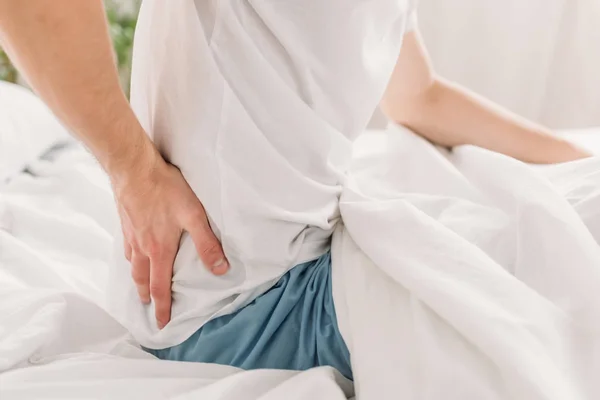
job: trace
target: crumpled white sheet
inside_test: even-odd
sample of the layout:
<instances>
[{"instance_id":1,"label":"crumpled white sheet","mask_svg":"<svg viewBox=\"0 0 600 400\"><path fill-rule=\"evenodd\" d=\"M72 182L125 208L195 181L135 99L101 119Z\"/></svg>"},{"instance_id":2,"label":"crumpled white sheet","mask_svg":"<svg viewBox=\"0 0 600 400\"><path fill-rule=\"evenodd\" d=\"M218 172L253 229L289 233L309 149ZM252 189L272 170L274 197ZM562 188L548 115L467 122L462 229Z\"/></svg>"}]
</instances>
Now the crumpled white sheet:
<instances>
[{"instance_id":1,"label":"crumpled white sheet","mask_svg":"<svg viewBox=\"0 0 600 400\"><path fill-rule=\"evenodd\" d=\"M50 149L50 147L58 142L64 142L68 140L69 136L67 131L50 111L43 101L37 97L29 90L21 86L0 80L0 184L4 182L27 166L28 163L35 160Z\"/></svg>"},{"instance_id":2,"label":"crumpled white sheet","mask_svg":"<svg viewBox=\"0 0 600 400\"><path fill-rule=\"evenodd\" d=\"M59 151L54 161L42 160L31 164L29 170L36 175L22 174L0 188L0 400L55 399L189 399L230 400L253 399L269 400L290 399L346 399L353 395L352 384L331 368L320 368L304 372L264 370L247 372L235 368L216 365L160 361L143 351L132 341L124 328L104 310L108 265L112 250L112 232L119 227L107 178L83 149L77 147Z\"/></svg>"},{"instance_id":3,"label":"crumpled white sheet","mask_svg":"<svg viewBox=\"0 0 600 400\"><path fill-rule=\"evenodd\" d=\"M393 128L389 135L360 139L356 148L363 153L355 165L355 184L346 189L340 203L345 226L336 233L333 246L334 296L340 326L351 352L358 397L367 399L391 396L409 399L503 399L552 400L599 399L600 395L600 251L600 160L596 158L555 166L533 168L512 159L473 147L462 147L447 155L404 129ZM376 139L384 150L368 152Z\"/></svg>"},{"instance_id":4,"label":"crumpled white sheet","mask_svg":"<svg viewBox=\"0 0 600 400\"><path fill-rule=\"evenodd\" d=\"M557 166L533 168L496 154L465 146L448 155L401 128L393 128L387 133L366 135L357 141L353 184L344 192L341 209L346 226L338 226L333 245L334 296L340 326L352 353L357 398L365 399L400 398L408 399L600 399L599 375L600 369L600 251L596 242L600 235L600 160L592 159ZM77 398L337 399L353 396L352 387L334 371L325 367L301 373L278 371L243 371L223 366L161 362L138 349L121 326L104 310L103 291L112 238L109 232L118 227L106 178L81 149L65 150L55 162L41 161L31 166L36 178L23 174L0 189L0 399Z\"/></svg>"}]
</instances>

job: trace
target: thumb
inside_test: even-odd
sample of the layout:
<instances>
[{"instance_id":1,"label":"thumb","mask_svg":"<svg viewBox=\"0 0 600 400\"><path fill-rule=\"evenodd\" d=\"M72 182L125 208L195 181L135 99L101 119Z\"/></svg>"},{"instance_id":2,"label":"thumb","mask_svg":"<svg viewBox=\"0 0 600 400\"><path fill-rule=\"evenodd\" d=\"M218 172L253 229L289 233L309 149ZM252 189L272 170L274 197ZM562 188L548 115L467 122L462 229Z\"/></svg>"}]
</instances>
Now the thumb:
<instances>
[{"instance_id":1,"label":"thumb","mask_svg":"<svg viewBox=\"0 0 600 400\"><path fill-rule=\"evenodd\" d=\"M189 233L195 246L197 252L204 265L215 275L224 275L229 269L229 264L225 257L222 247L209 225L206 215L203 209L197 213L195 217L190 219L187 225L184 229Z\"/></svg>"}]
</instances>

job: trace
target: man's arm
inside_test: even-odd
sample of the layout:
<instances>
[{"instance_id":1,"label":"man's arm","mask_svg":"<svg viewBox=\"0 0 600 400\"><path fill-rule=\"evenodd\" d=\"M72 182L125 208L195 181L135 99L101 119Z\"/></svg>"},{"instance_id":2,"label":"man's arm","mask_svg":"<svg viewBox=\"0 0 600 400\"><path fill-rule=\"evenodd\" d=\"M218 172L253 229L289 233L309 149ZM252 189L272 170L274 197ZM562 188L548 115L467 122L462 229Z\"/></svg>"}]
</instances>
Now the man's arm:
<instances>
[{"instance_id":1,"label":"man's arm","mask_svg":"<svg viewBox=\"0 0 600 400\"><path fill-rule=\"evenodd\" d=\"M404 44L392 77L389 83L381 104L382 111L392 120L408 127L436 144L451 147L464 144L470 144L508 155L526 162L535 163L552 163L568 161L589 156L590 155L570 143L553 136L548 129L515 115L461 87L437 76L434 72L418 32L413 32L406 35Z\"/></svg>"},{"instance_id":2,"label":"man's arm","mask_svg":"<svg viewBox=\"0 0 600 400\"><path fill-rule=\"evenodd\" d=\"M76 136L86 144L107 172L111 180L119 208L124 235L126 257L132 262L132 274L142 301L154 300L158 325L162 328L170 320L172 269L182 232L189 232L204 263L216 274L223 274L229 269L221 248L210 228L202 205L177 169L164 161L141 127L120 87L109 38L102 0L0 0L0 42L32 87L71 131Z\"/></svg>"},{"instance_id":3,"label":"man's arm","mask_svg":"<svg viewBox=\"0 0 600 400\"><path fill-rule=\"evenodd\" d=\"M86 144L106 170L114 176L132 167L124 164L135 162L128 155L152 150L148 139L137 121L120 87L105 20L103 4L98 0L78 2L63 0L38 0L26 1L0 0L0 41L16 65L32 87L71 131Z\"/></svg>"}]
</instances>

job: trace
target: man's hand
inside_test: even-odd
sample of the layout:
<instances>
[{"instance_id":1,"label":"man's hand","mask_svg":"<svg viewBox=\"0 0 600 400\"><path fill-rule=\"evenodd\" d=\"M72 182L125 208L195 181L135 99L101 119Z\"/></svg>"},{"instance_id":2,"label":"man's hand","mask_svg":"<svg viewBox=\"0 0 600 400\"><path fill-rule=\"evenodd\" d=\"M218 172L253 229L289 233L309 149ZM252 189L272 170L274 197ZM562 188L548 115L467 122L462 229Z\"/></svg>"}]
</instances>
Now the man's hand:
<instances>
[{"instance_id":1,"label":"man's hand","mask_svg":"<svg viewBox=\"0 0 600 400\"><path fill-rule=\"evenodd\" d=\"M158 326L161 330L170 321L171 305L171 286L174 262L183 230L189 233L204 265L216 275L225 274L229 268L220 244L210 228L204 208L177 168L165 162L149 142L145 157L136 158L137 166L128 166L124 174L114 174L112 178L116 199L118 204L125 241L124 245L126 258L131 262L132 268L131 272L141 301L148 304L153 299Z\"/></svg>"}]
</instances>

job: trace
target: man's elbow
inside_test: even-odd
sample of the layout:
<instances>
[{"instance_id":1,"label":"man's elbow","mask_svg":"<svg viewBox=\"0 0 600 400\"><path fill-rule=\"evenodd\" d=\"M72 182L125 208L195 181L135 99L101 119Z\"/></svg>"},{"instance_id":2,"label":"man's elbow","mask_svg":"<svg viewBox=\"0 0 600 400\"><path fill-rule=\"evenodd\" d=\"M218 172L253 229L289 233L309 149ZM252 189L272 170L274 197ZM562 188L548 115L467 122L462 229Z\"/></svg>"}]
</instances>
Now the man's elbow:
<instances>
[{"instance_id":1,"label":"man's elbow","mask_svg":"<svg viewBox=\"0 0 600 400\"><path fill-rule=\"evenodd\" d=\"M426 121L435 115L435 111L443 103L448 84L441 78L435 77L428 86L417 92L409 93L405 93L396 96L384 97L380 105L383 113L392 121L410 128L414 130L418 130L418 126L421 125L422 121Z\"/></svg>"}]
</instances>

